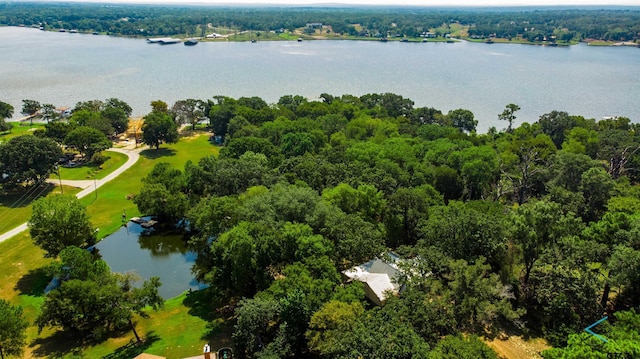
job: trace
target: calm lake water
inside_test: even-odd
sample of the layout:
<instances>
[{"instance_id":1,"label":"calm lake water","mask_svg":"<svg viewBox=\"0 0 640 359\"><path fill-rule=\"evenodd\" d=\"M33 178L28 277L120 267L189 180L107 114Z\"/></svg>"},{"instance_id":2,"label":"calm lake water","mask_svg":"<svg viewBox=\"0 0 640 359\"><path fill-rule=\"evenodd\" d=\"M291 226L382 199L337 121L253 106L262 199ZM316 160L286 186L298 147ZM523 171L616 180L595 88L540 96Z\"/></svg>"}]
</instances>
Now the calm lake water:
<instances>
[{"instance_id":1,"label":"calm lake water","mask_svg":"<svg viewBox=\"0 0 640 359\"><path fill-rule=\"evenodd\" d=\"M629 47L589 47L583 44L566 48L502 44L454 43L415 43L355 41L320 41L237 43L229 42L201 43L196 46L146 44L144 40L80 34L44 32L35 29L6 27L0 30L0 100L11 104L19 111L22 99L33 99L58 106L73 106L78 101L118 97L134 107L134 115L144 115L150 111L150 102L159 99L171 104L177 100L189 98L207 99L216 95L239 96L260 96L271 104L286 94L297 94L313 99L326 92L333 95L393 92L411 98L419 106L430 106L446 111L458 108L470 109L479 121L479 129L482 133L492 126L507 127L496 119L507 103L516 103L523 109L517 113L516 123L536 121L540 115L557 110L599 119L605 116L625 116L640 123L640 49Z\"/></svg>"},{"instance_id":2,"label":"calm lake water","mask_svg":"<svg viewBox=\"0 0 640 359\"><path fill-rule=\"evenodd\" d=\"M143 231L141 225L129 221L127 228L123 227L105 238L95 246L104 260L108 263L112 271L122 273L134 271L144 280L154 276L159 276L162 284L158 292L166 299L174 297L190 289L195 290L203 288L203 284L196 281L191 272L191 268L195 261L196 254L187 250L181 235L140 235Z\"/></svg>"}]
</instances>

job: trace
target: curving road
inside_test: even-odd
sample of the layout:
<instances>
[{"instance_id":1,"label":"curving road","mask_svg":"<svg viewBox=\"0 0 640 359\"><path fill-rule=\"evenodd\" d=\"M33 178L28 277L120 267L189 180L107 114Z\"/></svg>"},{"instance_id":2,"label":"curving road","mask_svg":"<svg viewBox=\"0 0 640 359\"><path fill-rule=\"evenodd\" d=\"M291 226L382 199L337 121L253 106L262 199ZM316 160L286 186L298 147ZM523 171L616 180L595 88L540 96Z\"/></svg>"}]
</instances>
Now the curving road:
<instances>
[{"instance_id":1,"label":"curving road","mask_svg":"<svg viewBox=\"0 0 640 359\"><path fill-rule=\"evenodd\" d=\"M122 166L103 178L98 180L79 180L75 181L69 180L63 180L62 183L74 187L82 188L84 189L75 196L78 198L82 198L92 193L96 188L100 188L101 186L117 177L136 163L139 158L139 153L146 147L140 147L136 149L128 149L112 148L108 150L112 151L122 153L128 156L128 160ZM19 226L0 235L0 243L28 229L27 223L25 222ZM55 184L59 184L58 180L53 179L49 181Z\"/></svg>"}]
</instances>

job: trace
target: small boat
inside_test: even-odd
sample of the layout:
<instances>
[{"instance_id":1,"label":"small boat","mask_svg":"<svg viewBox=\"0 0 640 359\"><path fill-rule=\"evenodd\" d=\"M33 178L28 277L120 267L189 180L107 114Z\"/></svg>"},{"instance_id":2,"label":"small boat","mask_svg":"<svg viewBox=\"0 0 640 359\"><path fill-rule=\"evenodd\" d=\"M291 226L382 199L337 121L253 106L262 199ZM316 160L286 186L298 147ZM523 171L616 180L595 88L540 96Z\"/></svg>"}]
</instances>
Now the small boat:
<instances>
[{"instance_id":1,"label":"small boat","mask_svg":"<svg viewBox=\"0 0 640 359\"><path fill-rule=\"evenodd\" d=\"M297 40L298 42L302 42L303 40L300 36Z\"/></svg>"},{"instance_id":2,"label":"small boat","mask_svg":"<svg viewBox=\"0 0 640 359\"><path fill-rule=\"evenodd\" d=\"M257 43L257 40L253 39L252 38L251 43Z\"/></svg>"},{"instance_id":3,"label":"small boat","mask_svg":"<svg viewBox=\"0 0 640 359\"><path fill-rule=\"evenodd\" d=\"M185 46L194 46L199 43L198 42L196 39L188 39L190 40L186 40L184 43Z\"/></svg>"}]
</instances>

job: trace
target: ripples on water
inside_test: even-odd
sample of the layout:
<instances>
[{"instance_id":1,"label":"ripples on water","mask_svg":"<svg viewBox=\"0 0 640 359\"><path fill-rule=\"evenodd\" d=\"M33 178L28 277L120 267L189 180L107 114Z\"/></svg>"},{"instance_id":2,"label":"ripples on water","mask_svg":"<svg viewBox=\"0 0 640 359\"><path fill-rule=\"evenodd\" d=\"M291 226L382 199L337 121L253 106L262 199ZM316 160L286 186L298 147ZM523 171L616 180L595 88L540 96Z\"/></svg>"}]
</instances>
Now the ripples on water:
<instances>
[{"instance_id":1,"label":"ripples on water","mask_svg":"<svg viewBox=\"0 0 640 359\"><path fill-rule=\"evenodd\" d=\"M151 101L160 99L170 104L180 99L191 98L207 99L216 95L239 96L258 96L273 104L283 95L294 94L316 99L322 92L336 95L392 92L411 98L419 106L436 107L444 112L458 108L471 109L479 121L478 129L483 132L492 126L507 127L496 119L507 103L516 103L522 108L515 123L536 121L540 115L556 110L598 119L604 116L627 116L634 122L640 121L640 79L637 75L640 63L640 48L570 46L571 48L459 42L454 44L351 41L260 42L256 43L202 42L195 46L147 44L144 40L64 33L45 32L33 29L5 27L0 29L0 101L11 103L17 110L14 118L18 117L22 99L33 99L58 106L72 106L79 101L117 97L129 103L137 116L149 113Z\"/></svg>"}]
</instances>

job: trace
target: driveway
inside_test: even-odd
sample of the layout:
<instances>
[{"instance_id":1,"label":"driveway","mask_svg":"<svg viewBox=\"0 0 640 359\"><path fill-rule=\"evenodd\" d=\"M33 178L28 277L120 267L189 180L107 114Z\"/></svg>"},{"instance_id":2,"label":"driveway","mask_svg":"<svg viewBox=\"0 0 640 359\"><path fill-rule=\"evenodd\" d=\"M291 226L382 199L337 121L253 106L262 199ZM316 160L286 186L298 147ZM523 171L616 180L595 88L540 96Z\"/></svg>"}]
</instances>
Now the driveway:
<instances>
[{"instance_id":1,"label":"driveway","mask_svg":"<svg viewBox=\"0 0 640 359\"><path fill-rule=\"evenodd\" d=\"M128 160L122 166L103 178L98 180L80 180L76 181L68 180L62 180L63 184L75 187L82 188L84 189L75 196L78 198L82 198L94 192L95 188L100 188L101 186L117 177L132 166L138 161L140 152L147 147L141 147L134 149L128 149L112 148L108 150L112 151L122 153L128 156ZM11 230L0 235L0 243L28 229L27 223L26 222ZM58 180L52 179L54 180L49 180L51 183L58 184Z\"/></svg>"}]
</instances>

